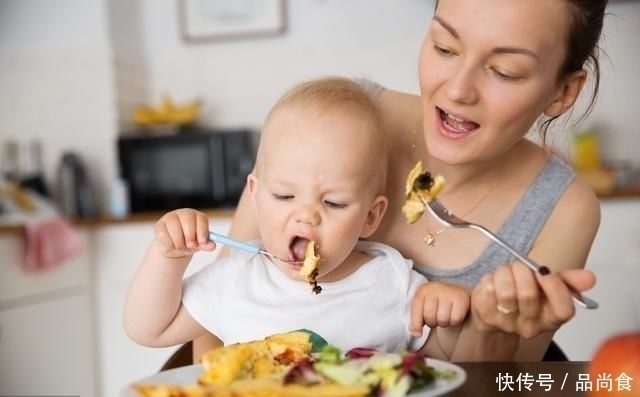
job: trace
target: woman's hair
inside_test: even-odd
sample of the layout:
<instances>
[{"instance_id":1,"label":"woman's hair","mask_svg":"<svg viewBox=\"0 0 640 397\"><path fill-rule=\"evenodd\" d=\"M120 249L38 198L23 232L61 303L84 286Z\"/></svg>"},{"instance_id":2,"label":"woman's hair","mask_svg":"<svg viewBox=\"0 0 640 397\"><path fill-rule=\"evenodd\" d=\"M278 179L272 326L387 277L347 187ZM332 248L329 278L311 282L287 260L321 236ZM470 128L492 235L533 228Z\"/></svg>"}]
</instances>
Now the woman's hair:
<instances>
[{"instance_id":1,"label":"woman's hair","mask_svg":"<svg viewBox=\"0 0 640 397\"><path fill-rule=\"evenodd\" d=\"M597 98L600 82L600 64L599 60L600 50L599 41L602 33L603 23L608 0L564 0L567 4L570 15L568 34L566 41L566 57L559 71L558 80L560 81L574 72L584 68L590 70L593 78L593 90L586 109L578 120L582 120L587 117L592 110ZM556 116L547 119L542 122L540 134L544 138L551 123L560 116Z\"/></svg>"},{"instance_id":2,"label":"woman's hair","mask_svg":"<svg viewBox=\"0 0 640 397\"><path fill-rule=\"evenodd\" d=\"M593 90L586 109L579 120L586 118L592 110L597 98L600 81L600 69L599 56L600 52L599 41L602 31L604 18L608 0L563 0L567 5L570 16L568 23L568 34L566 38L566 57L559 70L557 78L561 81L572 73L584 68L591 71L593 80ZM561 115L541 120L540 131L543 140L551 123ZM437 9L439 1L435 0L435 8Z\"/></svg>"}]
</instances>

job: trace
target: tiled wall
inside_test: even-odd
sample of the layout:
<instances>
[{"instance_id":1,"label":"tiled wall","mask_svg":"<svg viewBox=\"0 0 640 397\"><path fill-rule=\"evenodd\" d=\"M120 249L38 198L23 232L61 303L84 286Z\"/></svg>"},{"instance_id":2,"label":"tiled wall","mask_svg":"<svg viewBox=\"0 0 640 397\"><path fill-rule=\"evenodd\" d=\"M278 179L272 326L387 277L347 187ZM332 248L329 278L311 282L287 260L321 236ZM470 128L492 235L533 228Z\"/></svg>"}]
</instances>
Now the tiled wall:
<instances>
[{"instance_id":1,"label":"tiled wall","mask_svg":"<svg viewBox=\"0 0 640 397\"><path fill-rule=\"evenodd\" d=\"M170 93L178 102L198 97L204 101L202 119L204 123L219 126L259 126L272 103L284 89L299 80L326 74L369 77L393 88L417 93L417 54L433 10L433 1L404 0L402 6L383 0L353 0L346 2L299 0L287 2L287 31L283 36L192 44L184 43L179 33L176 1L60 0L53 2L4 0L0 5L0 138L39 139L45 143L45 168L49 182L55 182L55 172L62 150L75 149L85 156L98 186L97 197L103 199L105 187L117 172L115 142L117 134L131 126L130 112L137 104L158 102L163 93ZM640 31L640 1L624 1L612 4L605 31L602 90L597 107L586 125L597 124L601 130L604 156L611 159L627 159L640 165L637 149L640 145L636 116L640 103L640 52L635 41ZM570 137L564 130L555 141L566 144Z\"/></svg>"}]
</instances>

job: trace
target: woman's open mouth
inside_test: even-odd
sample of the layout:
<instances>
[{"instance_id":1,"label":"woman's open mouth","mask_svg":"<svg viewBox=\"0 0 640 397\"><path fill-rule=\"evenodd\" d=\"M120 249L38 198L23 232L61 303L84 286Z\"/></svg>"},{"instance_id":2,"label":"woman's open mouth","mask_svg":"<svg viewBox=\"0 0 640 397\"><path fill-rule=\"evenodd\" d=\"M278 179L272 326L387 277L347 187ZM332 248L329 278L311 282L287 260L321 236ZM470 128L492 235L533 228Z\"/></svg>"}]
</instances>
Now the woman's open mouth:
<instances>
[{"instance_id":1,"label":"woman's open mouth","mask_svg":"<svg viewBox=\"0 0 640 397\"><path fill-rule=\"evenodd\" d=\"M455 138L460 138L468 135L474 132L479 126L479 124L456 115L451 114L446 112L440 108L436 108L438 117L440 122L440 130L443 135Z\"/></svg>"}]
</instances>

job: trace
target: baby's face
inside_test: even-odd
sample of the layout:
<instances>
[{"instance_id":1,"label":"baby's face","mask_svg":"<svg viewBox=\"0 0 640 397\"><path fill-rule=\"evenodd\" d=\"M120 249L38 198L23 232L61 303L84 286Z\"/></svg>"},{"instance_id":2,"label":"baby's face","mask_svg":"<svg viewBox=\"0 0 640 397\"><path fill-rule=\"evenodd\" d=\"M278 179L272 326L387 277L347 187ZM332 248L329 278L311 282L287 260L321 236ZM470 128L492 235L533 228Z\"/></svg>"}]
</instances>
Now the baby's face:
<instances>
[{"instance_id":1,"label":"baby's face","mask_svg":"<svg viewBox=\"0 0 640 397\"><path fill-rule=\"evenodd\" d=\"M321 257L318 280L333 271L349 257L358 238L364 233L368 234L367 224L371 222L371 209L377 196L371 179L375 161L362 142L368 138L364 123L342 111L334 111L327 114L291 109L282 109L270 119L263 133L261 152L262 157L258 161L257 175L250 177L249 184L256 210L260 234L266 249L283 258L293 258L297 256L295 246L304 247L309 239L315 242ZM298 279L299 266L276 263L291 279Z\"/></svg>"}]
</instances>

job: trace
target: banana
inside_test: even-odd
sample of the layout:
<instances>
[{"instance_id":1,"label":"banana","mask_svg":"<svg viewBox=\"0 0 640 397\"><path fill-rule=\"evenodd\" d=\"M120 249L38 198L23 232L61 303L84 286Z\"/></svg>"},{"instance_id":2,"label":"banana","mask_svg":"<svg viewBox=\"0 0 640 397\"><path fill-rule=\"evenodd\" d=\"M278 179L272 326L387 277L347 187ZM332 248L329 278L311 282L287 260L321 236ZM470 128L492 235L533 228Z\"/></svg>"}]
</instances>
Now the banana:
<instances>
[{"instance_id":1,"label":"banana","mask_svg":"<svg viewBox=\"0 0 640 397\"><path fill-rule=\"evenodd\" d=\"M133 115L133 119L136 124L143 126L150 126L162 124L187 124L194 123L198 118L201 106L201 101L197 99L182 105L178 105L173 102L169 95L163 95L161 103L156 107L144 106L139 106L134 109Z\"/></svg>"}]
</instances>

